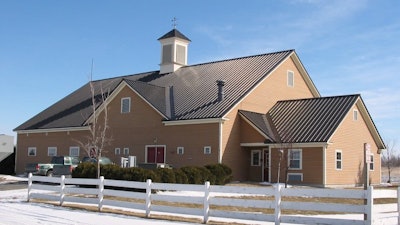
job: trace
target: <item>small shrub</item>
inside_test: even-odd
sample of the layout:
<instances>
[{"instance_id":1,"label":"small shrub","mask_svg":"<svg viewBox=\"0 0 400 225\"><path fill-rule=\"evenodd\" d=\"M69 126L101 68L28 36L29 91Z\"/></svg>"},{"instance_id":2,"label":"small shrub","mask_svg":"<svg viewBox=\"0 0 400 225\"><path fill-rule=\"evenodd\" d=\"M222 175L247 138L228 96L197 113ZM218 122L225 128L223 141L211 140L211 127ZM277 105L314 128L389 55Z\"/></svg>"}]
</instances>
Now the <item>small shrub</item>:
<instances>
[{"instance_id":1,"label":"small shrub","mask_svg":"<svg viewBox=\"0 0 400 225\"><path fill-rule=\"evenodd\" d=\"M215 177L215 184L220 185L224 185L232 181L232 169L227 166L223 164L212 164L210 165L206 165L205 168L207 168Z\"/></svg>"},{"instance_id":2,"label":"small shrub","mask_svg":"<svg viewBox=\"0 0 400 225\"><path fill-rule=\"evenodd\" d=\"M172 169L164 168L157 168L157 170L155 170L156 174L159 176L160 180L160 182L165 183L176 183L176 180L174 171Z\"/></svg>"},{"instance_id":3,"label":"small shrub","mask_svg":"<svg viewBox=\"0 0 400 225\"><path fill-rule=\"evenodd\" d=\"M179 184L187 184L189 183L188 178L185 172L184 172L180 169L173 169L173 171L175 175L175 182Z\"/></svg>"},{"instance_id":4,"label":"small shrub","mask_svg":"<svg viewBox=\"0 0 400 225\"><path fill-rule=\"evenodd\" d=\"M72 177L77 178L96 178L97 176L97 165L88 162L86 163L80 163L72 172Z\"/></svg>"},{"instance_id":5,"label":"small shrub","mask_svg":"<svg viewBox=\"0 0 400 225\"><path fill-rule=\"evenodd\" d=\"M188 181L188 183L193 184L204 184L205 181L210 181L210 183L214 183L215 182L215 178L211 172L204 167L186 166L188 167L182 167L181 170L186 174Z\"/></svg>"}]
</instances>

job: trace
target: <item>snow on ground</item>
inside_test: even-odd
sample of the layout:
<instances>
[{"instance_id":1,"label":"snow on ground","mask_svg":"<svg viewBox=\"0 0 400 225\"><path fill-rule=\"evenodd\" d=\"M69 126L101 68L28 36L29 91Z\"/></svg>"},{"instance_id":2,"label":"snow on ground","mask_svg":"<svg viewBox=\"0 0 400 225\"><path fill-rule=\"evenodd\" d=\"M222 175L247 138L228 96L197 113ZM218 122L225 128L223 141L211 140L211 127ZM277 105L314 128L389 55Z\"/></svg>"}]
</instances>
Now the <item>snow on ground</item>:
<instances>
[{"instance_id":1,"label":"snow on ground","mask_svg":"<svg viewBox=\"0 0 400 225\"><path fill-rule=\"evenodd\" d=\"M41 203L27 203L27 188L22 189L6 190L0 192L0 225L50 225L54 224L71 225L79 224L80 225L98 225L121 224L161 225L176 224L188 225L193 223L173 221L139 218L139 217L108 213L102 213L64 207ZM258 221L246 221L221 218L210 218L211 220L229 223L256 224L270 225L275 223ZM16 177L0 175L0 185L12 182L27 181L27 178ZM387 217L383 224L397 224L396 214L391 213L384 215ZM360 218L355 218L354 215L326 215L322 217L349 219L362 219ZM178 195L196 195L196 193L186 192L174 192ZM363 215L356 215L357 217Z\"/></svg>"}]
</instances>

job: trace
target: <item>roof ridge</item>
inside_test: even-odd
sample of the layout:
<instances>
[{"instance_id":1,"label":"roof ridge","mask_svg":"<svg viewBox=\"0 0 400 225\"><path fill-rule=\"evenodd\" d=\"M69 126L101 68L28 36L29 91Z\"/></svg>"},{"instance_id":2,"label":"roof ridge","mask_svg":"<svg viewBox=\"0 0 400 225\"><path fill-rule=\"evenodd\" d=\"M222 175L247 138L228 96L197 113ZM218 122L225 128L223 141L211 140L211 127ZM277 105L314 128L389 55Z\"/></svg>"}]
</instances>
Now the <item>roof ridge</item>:
<instances>
[{"instance_id":1,"label":"roof ridge","mask_svg":"<svg viewBox=\"0 0 400 225\"><path fill-rule=\"evenodd\" d=\"M277 101L277 103L284 102L292 102L301 101L310 100L308 101L317 100L333 98L351 97L359 97L362 95L358 94L349 94L347 95L335 95L331 96L317 97L304 98L296 99L281 100Z\"/></svg>"},{"instance_id":2,"label":"roof ridge","mask_svg":"<svg viewBox=\"0 0 400 225\"><path fill-rule=\"evenodd\" d=\"M288 50L284 50L275 52L265 53L253 55L251 55L240 57L226 59L213 61L201 63L190 65L184 66L180 68L189 67L203 65L217 63L224 62L228 61L237 60L248 58L264 56L269 55L282 53L287 52L295 52L295 49L290 49Z\"/></svg>"}]
</instances>

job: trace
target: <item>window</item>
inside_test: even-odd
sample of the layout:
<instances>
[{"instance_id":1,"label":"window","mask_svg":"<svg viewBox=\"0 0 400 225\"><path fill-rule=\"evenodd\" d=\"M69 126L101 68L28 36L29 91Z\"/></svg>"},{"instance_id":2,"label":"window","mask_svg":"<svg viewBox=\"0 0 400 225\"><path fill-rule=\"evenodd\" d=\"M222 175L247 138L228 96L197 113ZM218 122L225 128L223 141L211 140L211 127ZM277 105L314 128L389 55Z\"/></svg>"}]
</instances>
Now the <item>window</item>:
<instances>
[{"instance_id":1,"label":"window","mask_svg":"<svg viewBox=\"0 0 400 225\"><path fill-rule=\"evenodd\" d=\"M287 72L287 86L290 87L294 87L294 72L289 70Z\"/></svg>"},{"instance_id":2,"label":"window","mask_svg":"<svg viewBox=\"0 0 400 225\"><path fill-rule=\"evenodd\" d=\"M335 159L336 161L336 168L337 170L341 170L342 168L342 151L340 150L336 150L335 154L336 156L335 155L336 159Z\"/></svg>"},{"instance_id":3,"label":"window","mask_svg":"<svg viewBox=\"0 0 400 225\"><path fill-rule=\"evenodd\" d=\"M123 151L124 155L129 155L129 148L123 148Z\"/></svg>"},{"instance_id":4,"label":"window","mask_svg":"<svg viewBox=\"0 0 400 225\"><path fill-rule=\"evenodd\" d=\"M73 146L69 148L69 155L72 156L79 157L79 149L80 151L79 147L75 146Z\"/></svg>"},{"instance_id":5,"label":"window","mask_svg":"<svg viewBox=\"0 0 400 225\"><path fill-rule=\"evenodd\" d=\"M369 166L371 171L375 170L374 169L374 157L372 153L370 156L370 161Z\"/></svg>"},{"instance_id":6,"label":"window","mask_svg":"<svg viewBox=\"0 0 400 225\"><path fill-rule=\"evenodd\" d=\"M211 154L211 146L205 146L204 149L204 154Z\"/></svg>"},{"instance_id":7,"label":"window","mask_svg":"<svg viewBox=\"0 0 400 225\"><path fill-rule=\"evenodd\" d=\"M131 104L131 98L129 97L124 97L126 98L121 98L121 113L128 113L130 112Z\"/></svg>"},{"instance_id":8,"label":"window","mask_svg":"<svg viewBox=\"0 0 400 225\"><path fill-rule=\"evenodd\" d=\"M300 149L289 149L289 156L288 154L289 162L289 168L292 169L302 169L302 150Z\"/></svg>"},{"instance_id":9,"label":"window","mask_svg":"<svg viewBox=\"0 0 400 225\"><path fill-rule=\"evenodd\" d=\"M28 147L28 156L36 156L36 147Z\"/></svg>"},{"instance_id":10,"label":"window","mask_svg":"<svg viewBox=\"0 0 400 225\"><path fill-rule=\"evenodd\" d=\"M48 147L48 156L57 156L57 147Z\"/></svg>"},{"instance_id":11,"label":"window","mask_svg":"<svg viewBox=\"0 0 400 225\"><path fill-rule=\"evenodd\" d=\"M261 151L259 150L252 150L251 153L251 166L260 166L261 164Z\"/></svg>"},{"instance_id":12,"label":"window","mask_svg":"<svg viewBox=\"0 0 400 225\"><path fill-rule=\"evenodd\" d=\"M353 110L353 120L356 121L358 120L358 110Z\"/></svg>"},{"instance_id":13,"label":"window","mask_svg":"<svg viewBox=\"0 0 400 225\"><path fill-rule=\"evenodd\" d=\"M177 147L177 154L179 155L183 155L184 153L184 147Z\"/></svg>"},{"instance_id":14,"label":"window","mask_svg":"<svg viewBox=\"0 0 400 225\"><path fill-rule=\"evenodd\" d=\"M120 155L121 153L121 152L120 148L115 148L115 155Z\"/></svg>"},{"instance_id":15,"label":"window","mask_svg":"<svg viewBox=\"0 0 400 225\"><path fill-rule=\"evenodd\" d=\"M302 182L303 180L303 174L301 173L288 173L288 181L291 182L289 181L294 182Z\"/></svg>"}]
</instances>

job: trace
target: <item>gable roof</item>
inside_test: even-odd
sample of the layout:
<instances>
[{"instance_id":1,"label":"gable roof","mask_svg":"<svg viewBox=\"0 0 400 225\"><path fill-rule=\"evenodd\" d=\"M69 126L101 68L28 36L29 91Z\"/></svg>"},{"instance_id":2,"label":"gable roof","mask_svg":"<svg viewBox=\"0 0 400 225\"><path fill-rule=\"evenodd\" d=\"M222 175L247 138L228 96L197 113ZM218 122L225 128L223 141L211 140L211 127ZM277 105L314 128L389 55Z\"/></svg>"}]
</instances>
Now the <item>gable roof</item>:
<instances>
[{"instance_id":1,"label":"gable roof","mask_svg":"<svg viewBox=\"0 0 400 225\"><path fill-rule=\"evenodd\" d=\"M346 96L340 96L316 98L282 101L277 102L270 110L268 113L281 141L279 142L287 143L328 142L328 141L344 118L351 108L356 102L360 95L348 95Z\"/></svg>"},{"instance_id":2,"label":"gable roof","mask_svg":"<svg viewBox=\"0 0 400 225\"><path fill-rule=\"evenodd\" d=\"M338 96L314 98L290 100L279 101L273 106L267 114L263 114L240 110L238 113L254 126L268 138L270 142L281 143L310 143L323 142L327 143L341 123L346 115L356 103L358 105L366 121L366 123L379 148L384 149L385 146L362 100L360 95L347 95L343 96Z\"/></svg>"},{"instance_id":3,"label":"gable roof","mask_svg":"<svg viewBox=\"0 0 400 225\"><path fill-rule=\"evenodd\" d=\"M121 82L125 82L163 115L166 120L181 120L215 118L221 118L236 104L264 79L279 65L285 60L291 57L297 60L298 58L294 50L287 50L278 52L225 60L182 67L173 73L161 74L157 71L150 72L94 81L97 96L101 95L100 86L111 95ZM46 129L84 126L91 113L91 99L90 88L88 83L16 128L16 131L25 130ZM224 90L225 96L223 100L218 101L218 91L217 80L225 81ZM307 73L305 78L309 79L309 87L312 92L319 96L318 92ZM102 101L98 99L98 106Z\"/></svg>"}]
</instances>

